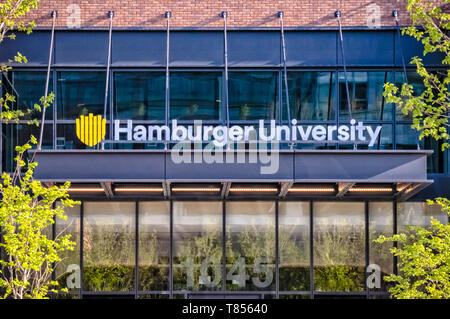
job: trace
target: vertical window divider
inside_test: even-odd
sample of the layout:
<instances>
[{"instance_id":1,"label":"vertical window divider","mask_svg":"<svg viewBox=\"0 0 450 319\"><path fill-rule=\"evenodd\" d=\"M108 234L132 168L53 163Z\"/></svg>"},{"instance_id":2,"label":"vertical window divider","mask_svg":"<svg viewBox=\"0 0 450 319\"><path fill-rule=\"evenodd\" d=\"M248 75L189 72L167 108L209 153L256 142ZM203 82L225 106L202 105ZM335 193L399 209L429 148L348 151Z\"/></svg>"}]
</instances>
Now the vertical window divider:
<instances>
[{"instance_id":1,"label":"vertical window divider","mask_svg":"<svg viewBox=\"0 0 450 319\"><path fill-rule=\"evenodd\" d=\"M276 299L279 299L279 201L278 198L275 202L275 283L276 295Z\"/></svg>"},{"instance_id":2,"label":"vertical window divider","mask_svg":"<svg viewBox=\"0 0 450 319\"><path fill-rule=\"evenodd\" d=\"M367 284L367 277L368 279L367 272L368 266L370 262L370 251L369 253L370 245L370 240L369 235L370 237L369 228L369 202L365 200L365 271L364 269L365 287L366 293L368 298L370 293L369 288Z\"/></svg>"},{"instance_id":3,"label":"vertical window divider","mask_svg":"<svg viewBox=\"0 0 450 319\"><path fill-rule=\"evenodd\" d=\"M226 201L222 199L222 236L223 240L222 247L222 278L222 291L226 292L226 272L227 274L226 267L226 239L227 241L226 232Z\"/></svg>"},{"instance_id":4,"label":"vertical window divider","mask_svg":"<svg viewBox=\"0 0 450 319\"><path fill-rule=\"evenodd\" d=\"M393 231L394 235L398 233L398 227L397 222L398 224L397 215L397 201L393 201ZM396 276L398 274L397 261L397 256L393 256L393 271ZM393 242L393 247L396 248L398 246L396 241Z\"/></svg>"},{"instance_id":5,"label":"vertical window divider","mask_svg":"<svg viewBox=\"0 0 450 319\"><path fill-rule=\"evenodd\" d=\"M139 283L139 201L136 201L135 204L135 299L138 299Z\"/></svg>"},{"instance_id":6,"label":"vertical window divider","mask_svg":"<svg viewBox=\"0 0 450 319\"><path fill-rule=\"evenodd\" d=\"M53 132L53 137L52 141L53 143L52 147L53 149L57 149L57 109L58 105L57 100L58 102L57 95L57 73L54 69L52 72L53 76L53 89L55 97L53 103L53 129L52 134Z\"/></svg>"},{"instance_id":7,"label":"vertical window divider","mask_svg":"<svg viewBox=\"0 0 450 319\"><path fill-rule=\"evenodd\" d=\"M174 201L170 200L170 222L169 233L170 231L169 238L170 243L169 248L169 260L170 258L169 265L169 294L170 292L169 298L173 300L173 202Z\"/></svg>"},{"instance_id":8,"label":"vertical window divider","mask_svg":"<svg viewBox=\"0 0 450 319\"><path fill-rule=\"evenodd\" d=\"M313 233L314 229L313 224L313 201L311 200L309 201L310 221L310 241L309 246L310 252L310 293L311 299L314 299L314 270L313 266L314 266L313 245Z\"/></svg>"},{"instance_id":9,"label":"vertical window divider","mask_svg":"<svg viewBox=\"0 0 450 319\"><path fill-rule=\"evenodd\" d=\"M83 295L84 283L83 276L84 278L84 269L83 265L84 259L83 261L84 241L84 201L82 201L80 207L80 248L79 246L80 252L80 297L81 299Z\"/></svg>"}]
</instances>

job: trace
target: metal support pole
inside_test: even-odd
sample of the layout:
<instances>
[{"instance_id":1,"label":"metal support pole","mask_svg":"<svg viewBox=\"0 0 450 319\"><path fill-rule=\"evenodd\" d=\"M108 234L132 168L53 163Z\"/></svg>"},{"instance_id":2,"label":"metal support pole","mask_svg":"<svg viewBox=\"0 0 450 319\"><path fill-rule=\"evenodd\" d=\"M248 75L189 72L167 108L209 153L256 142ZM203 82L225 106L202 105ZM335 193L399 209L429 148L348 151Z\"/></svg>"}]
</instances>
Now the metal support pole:
<instances>
[{"instance_id":1,"label":"metal support pole","mask_svg":"<svg viewBox=\"0 0 450 319\"><path fill-rule=\"evenodd\" d=\"M345 83L347 102L347 104L349 115L350 120L352 120L352 113L350 99L349 89L348 85L348 81L346 65L345 55L343 39L342 27L340 19L341 17L341 12L339 11L335 11L334 15L338 22L339 32L339 39L341 51L342 60L344 73ZM356 144L354 144L354 149L356 149Z\"/></svg>"},{"instance_id":2,"label":"metal support pole","mask_svg":"<svg viewBox=\"0 0 450 319\"><path fill-rule=\"evenodd\" d=\"M49 81L52 61L53 51L54 37L54 33L57 15L57 11L53 10L51 14L52 20L52 26L49 53L46 81L44 96L44 103L46 102L48 95ZM37 150L41 150L44 130L45 120L46 106L44 105L43 104L41 123L39 141L38 140Z\"/></svg>"},{"instance_id":3,"label":"metal support pole","mask_svg":"<svg viewBox=\"0 0 450 319\"><path fill-rule=\"evenodd\" d=\"M111 52L112 32L112 28L114 15L114 11L108 11L108 16L110 20L109 28L108 45L107 60L106 77L106 81L104 99L104 111L103 118L106 119L108 100L109 81L110 73ZM103 150L104 148L104 140L101 145ZM105 138L106 140L106 136L105 134Z\"/></svg>"},{"instance_id":4,"label":"metal support pole","mask_svg":"<svg viewBox=\"0 0 450 319\"><path fill-rule=\"evenodd\" d=\"M227 22L228 12L224 11L220 14L224 21L224 78L225 76L224 83L224 105L226 116L226 124L228 128L229 126L229 109L228 88L228 52L227 31Z\"/></svg>"},{"instance_id":5,"label":"metal support pole","mask_svg":"<svg viewBox=\"0 0 450 319\"><path fill-rule=\"evenodd\" d=\"M168 11L164 13L167 20L166 42L166 76L165 97L165 110L166 108L165 117L165 122L167 126L169 124L170 114L170 93L169 88L170 90L169 71L169 63L170 41L170 25L171 11Z\"/></svg>"},{"instance_id":6,"label":"metal support pole","mask_svg":"<svg viewBox=\"0 0 450 319\"><path fill-rule=\"evenodd\" d=\"M282 49L283 65L283 73L285 90L285 94L287 113L288 125L291 130L292 130L291 116L290 111L289 93L288 89L287 70L287 64L285 40L283 19L284 15L283 11L279 11L278 16L280 20L281 40ZM290 148L292 149L293 147L293 143L290 143ZM282 106L280 106L281 108L282 110ZM282 112L281 115L282 117Z\"/></svg>"},{"instance_id":7,"label":"metal support pole","mask_svg":"<svg viewBox=\"0 0 450 319\"><path fill-rule=\"evenodd\" d=\"M392 15L394 17L396 25L396 29L398 40L399 49L401 57L402 65L404 76L405 83L408 84L408 79L406 65L403 49L401 41L401 35L398 18L398 10L393 10ZM418 132L416 130L415 134L416 139L417 149L420 150L419 140L418 136Z\"/></svg>"}]
</instances>

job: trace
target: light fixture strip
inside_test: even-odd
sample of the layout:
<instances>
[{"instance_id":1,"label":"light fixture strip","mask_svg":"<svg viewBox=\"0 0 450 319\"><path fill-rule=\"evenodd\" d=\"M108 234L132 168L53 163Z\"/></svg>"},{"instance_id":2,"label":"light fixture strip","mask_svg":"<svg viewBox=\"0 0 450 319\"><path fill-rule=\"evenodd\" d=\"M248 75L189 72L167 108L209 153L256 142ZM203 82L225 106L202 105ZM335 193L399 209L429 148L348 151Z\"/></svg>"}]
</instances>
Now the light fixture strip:
<instances>
[{"instance_id":1,"label":"light fixture strip","mask_svg":"<svg viewBox=\"0 0 450 319\"><path fill-rule=\"evenodd\" d=\"M218 192L222 189L218 188L185 188L176 187L172 188L172 191L177 192Z\"/></svg>"},{"instance_id":2,"label":"light fixture strip","mask_svg":"<svg viewBox=\"0 0 450 319\"><path fill-rule=\"evenodd\" d=\"M102 188L68 188L70 189L66 189L66 191L71 192L104 192L104 189Z\"/></svg>"},{"instance_id":3,"label":"light fixture strip","mask_svg":"<svg viewBox=\"0 0 450 319\"><path fill-rule=\"evenodd\" d=\"M335 192L335 189L333 188L292 188L287 191L289 192Z\"/></svg>"},{"instance_id":4,"label":"light fixture strip","mask_svg":"<svg viewBox=\"0 0 450 319\"><path fill-rule=\"evenodd\" d=\"M392 188L353 188L348 191L350 192L392 192Z\"/></svg>"},{"instance_id":5,"label":"light fixture strip","mask_svg":"<svg viewBox=\"0 0 450 319\"><path fill-rule=\"evenodd\" d=\"M278 189L276 188L230 188L229 192L278 192Z\"/></svg>"},{"instance_id":6,"label":"light fixture strip","mask_svg":"<svg viewBox=\"0 0 450 319\"><path fill-rule=\"evenodd\" d=\"M118 192L163 192L163 188L127 188L123 187L125 188L117 188L113 191Z\"/></svg>"}]
</instances>

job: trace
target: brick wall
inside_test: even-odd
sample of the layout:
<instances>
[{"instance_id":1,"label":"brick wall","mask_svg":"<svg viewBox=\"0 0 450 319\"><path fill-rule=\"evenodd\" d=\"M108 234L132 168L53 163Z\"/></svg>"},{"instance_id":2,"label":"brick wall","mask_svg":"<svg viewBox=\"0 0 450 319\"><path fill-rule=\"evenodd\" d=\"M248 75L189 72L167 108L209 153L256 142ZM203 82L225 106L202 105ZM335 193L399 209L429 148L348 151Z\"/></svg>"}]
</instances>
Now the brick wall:
<instances>
[{"instance_id":1,"label":"brick wall","mask_svg":"<svg viewBox=\"0 0 450 319\"><path fill-rule=\"evenodd\" d=\"M107 11L111 10L115 11L114 28L163 28L166 23L163 12L172 11L171 25L175 28L184 27L206 28L215 27L222 27L223 23L219 13L225 10L229 12L228 27L279 27L279 21L277 15L278 10L284 11L284 22L286 27L304 27L337 26L334 11L338 8L342 13L342 26L367 26L367 20L376 22L377 10L379 14L379 26L393 26L395 23L392 17L392 10L398 9L400 13L400 24L405 25L410 23L404 8L406 0L310 0L152 0L51 0L40 0L39 9L29 13L28 18L36 21L38 27L45 27L51 25L50 13L53 9L58 11L58 27L104 27L108 26Z\"/></svg>"}]
</instances>

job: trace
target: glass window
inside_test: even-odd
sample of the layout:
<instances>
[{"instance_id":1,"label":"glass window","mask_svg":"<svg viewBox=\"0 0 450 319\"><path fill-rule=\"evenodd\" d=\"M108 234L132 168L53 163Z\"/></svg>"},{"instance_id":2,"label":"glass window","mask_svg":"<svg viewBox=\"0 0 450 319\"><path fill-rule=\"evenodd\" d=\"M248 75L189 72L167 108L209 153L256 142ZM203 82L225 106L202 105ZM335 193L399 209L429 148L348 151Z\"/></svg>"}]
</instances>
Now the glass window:
<instances>
[{"instance_id":1,"label":"glass window","mask_svg":"<svg viewBox=\"0 0 450 319\"><path fill-rule=\"evenodd\" d=\"M371 291L379 291L381 290L386 291L388 287L383 279L387 275L391 274L393 271L393 256L390 251L394 244L388 242L380 244L373 241L381 235L388 237L393 235L393 202L369 202L369 264L373 265L372 270L373 276L377 276L377 272L380 277L378 278L373 277L370 281L373 287L369 287ZM377 283L379 278L379 286Z\"/></svg>"},{"instance_id":2,"label":"glass window","mask_svg":"<svg viewBox=\"0 0 450 319\"><path fill-rule=\"evenodd\" d=\"M428 205L424 202L402 202L397 204L397 214L398 218L397 227L397 233L408 233L409 231L408 226L417 226L426 227L431 225L431 217L435 218L444 224L448 224L448 215L440 209L440 207L436 205L432 206Z\"/></svg>"},{"instance_id":3,"label":"glass window","mask_svg":"<svg viewBox=\"0 0 450 319\"><path fill-rule=\"evenodd\" d=\"M425 88L423 83L423 79L415 70L407 71L407 81L413 88L413 95L416 96L422 94ZM404 114L400 108L396 108L396 119L406 121L412 121L412 113ZM395 81L396 85L400 88L406 82L403 70L395 73Z\"/></svg>"},{"instance_id":4,"label":"glass window","mask_svg":"<svg viewBox=\"0 0 450 319\"><path fill-rule=\"evenodd\" d=\"M227 234L226 251L227 290L275 290L275 202L260 202L227 202L226 207L226 230Z\"/></svg>"},{"instance_id":5,"label":"glass window","mask_svg":"<svg viewBox=\"0 0 450 319\"><path fill-rule=\"evenodd\" d=\"M314 227L313 231L314 263L314 286L316 291L338 291L342 292L359 291L364 291L365 287L364 283L365 279L365 206L363 202L314 202Z\"/></svg>"},{"instance_id":6,"label":"glass window","mask_svg":"<svg viewBox=\"0 0 450 319\"><path fill-rule=\"evenodd\" d=\"M83 249L83 289L94 291L130 291L134 289L135 241L135 202L84 202L84 226Z\"/></svg>"},{"instance_id":7,"label":"glass window","mask_svg":"<svg viewBox=\"0 0 450 319\"><path fill-rule=\"evenodd\" d=\"M364 123L365 126L371 126L373 133L379 125L382 127L380 133L374 142L372 146L369 146L371 139L369 134L364 130L364 135L366 140L361 142L357 144L357 149L393 149L393 140L392 136L393 126L389 124L368 124ZM343 143L345 142L339 141L339 149L353 149L354 144L350 141ZM341 123L347 125L351 125L348 123ZM359 141L357 135L356 135L358 143Z\"/></svg>"},{"instance_id":8,"label":"glass window","mask_svg":"<svg viewBox=\"0 0 450 319\"><path fill-rule=\"evenodd\" d=\"M66 207L65 210L66 220L57 218L55 224L55 235L60 236L71 235L70 240L76 243L74 250L64 252L59 256L63 259L58 264L55 270L55 277L59 284L58 289L67 288L71 291L78 291L81 287L80 251L80 206L79 205L72 207Z\"/></svg>"},{"instance_id":9,"label":"glass window","mask_svg":"<svg viewBox=\"0 0 450 319\"><path fill-rule=\"evenodd\" d=\"M411 129L411 124L396 124L395 128L396 140L396 149L417 149L419 143L420 148L423 149L423 140L419 139L420 132L412 128Z\"/></svg>"},{"instance_id":10,"label":"glass window","mask_svg":"<svg viewBox=\"0 0 450 319\"><path fill-rule=\"evenodd\" d=\"M288 72L289 104L291 119L306 120L333 120L335 117L335 72ZM287 106L285 102L285 91L283 91L282 96L283 104L283 120L287 120ZM285 89L283 79L283 90Z\"/></svg>"},{"instance_id":11,"label":"glass window","mask_svg":"<svg viewBox=\"0 0 450 319\"><path fill-rule=\"evenodd\" d=\"M101 142L97 144L90 147L81 141L77 135L76 126L75 124L57 124L56 141L56 149L81 149L98 148L98 146ZM105 139L110 139L109 124L106 124L106 130ZM105 144L105 148L109 148L110 144Z\"/></svg>"},{"instance_id":12,"label":"glass window","mask_svg":"<svg viewBox=\"0 0 450 319\"><path fill-rule=\"evenodd\" d=\"M92 112L95 115L104 115L104 109L105 87L106 83L105 72L96 71L92 72L57 72L57 99L58 103L57 118L63 120L75 120L81 115L87 115ZM109 114L108 109L106 114Z\"/></svg>"},{"instance_id":13,"label":"glass window","mask_svg":"<svg viewBox=\"0 0 450 319\"><path fill-rule=\"evenodd\" d=\"M139 252L138 256L139 260L139 290L143 291L158 290L169 290L169 261L170 239L170 202L139 202Z\"/></svg>"},{"instance_id":14,"label":"glass window","mask_svg":"<svg viewBox=\"0 0 450 319\"><path fill-rule=\"evenodd\" d=\"M384 83L394 81L393 72L347 72L347 79L348 83L352 118L358 120L392 120L392 104L386 102L382 94L384 90ZM340 71L339 76L340 111L340 117L349 120L349 114L345 81L345 74Z\"/></svg>"},{"instance_id":15,"label":"glass window","mask_svg":"<svg viewBox=\"0 0 450 319\"><path fill-rule=\"evenodd\" d=\"M40 133L40 128L33 124L21 124L7 124L2 126L3 135L2 152L3 167L4 171L9 172L15 169L15 163L14 158L16 155L15 147L19 145L23 145L29 142L32 134L37 139L39 139ZM42 149L51 149L53 144L53 125L46 123L44 127L42 146ZM36 148L35 144L31 147Z\"/></svg>"},{"instance_id":16,"label":"glass window","mask_svg":"<svg viewBox=\"0 0 450 319\"><path fill-rule=\"evenodd\" d=\"M220 72L172 72L170 75L170 115L171 119L184 120L221 120L221 114L222 85Z\"/></svg>"},{"instance_id":17,"label":"glass window","mask_svg":"<svg viewBox=\"0 0 450 319\"><path fill-rule=\"evenodd\" d=\"M162 72L115 72L114 77L114 119L157 120L165 121L165 74Z\"/></svg>"},{"instance_id":18,"label":"glass window","mask_svg":"<svg viewBox=\"0 0 450 319\"><path fill-rule=\"evenodd\" d=\"M29 109L33 110L35 104L40 104L41 97L45 95L46 72L20 71L22 72L13 72L13 85L18 95L16 99L19 109L25 111ZM33 111L30 116L26 116L25 119L35 118L39 120L43 117L41 112ZM53 103L46 110L46 119L53 119ZM49 94L53 91L53 73L50 73L49 86L48 90Z\"/></svg>"},{"instance_id":19,"label":"glass window","mask_svg":"<svg viewBox=\"0 0 450 319\"><path fill-rule=\"evenodd\" d=\"M229 116L230 120L258 120L263 119L268 120L276 118L277 95L278 87L278 72L229 72Z\"/></svg>"},{"instance_id":20,"label":"glass window","mask_svg":"<svg viewBox=\"0 0 450 319\"><path fill-rule=\"evenodd\" d=\"M279 228L278 232L279 252L279 289L282 291L305 291L310 290L310 242L309 238L310 232L310 206L309 202L279 202Z\"/></svg>"},{"instance_id":21,"label":"glass window","mask_svg":"<svg viewBox=\"0 0 450 319\"><path fill-rule=\"evenodd\" d=\"M174 290L222 290L222 254L223 250L222 231L222 202L173 202L173 242L174 255L173 266L173 280Z\"/></svg>"}]
</instances>

